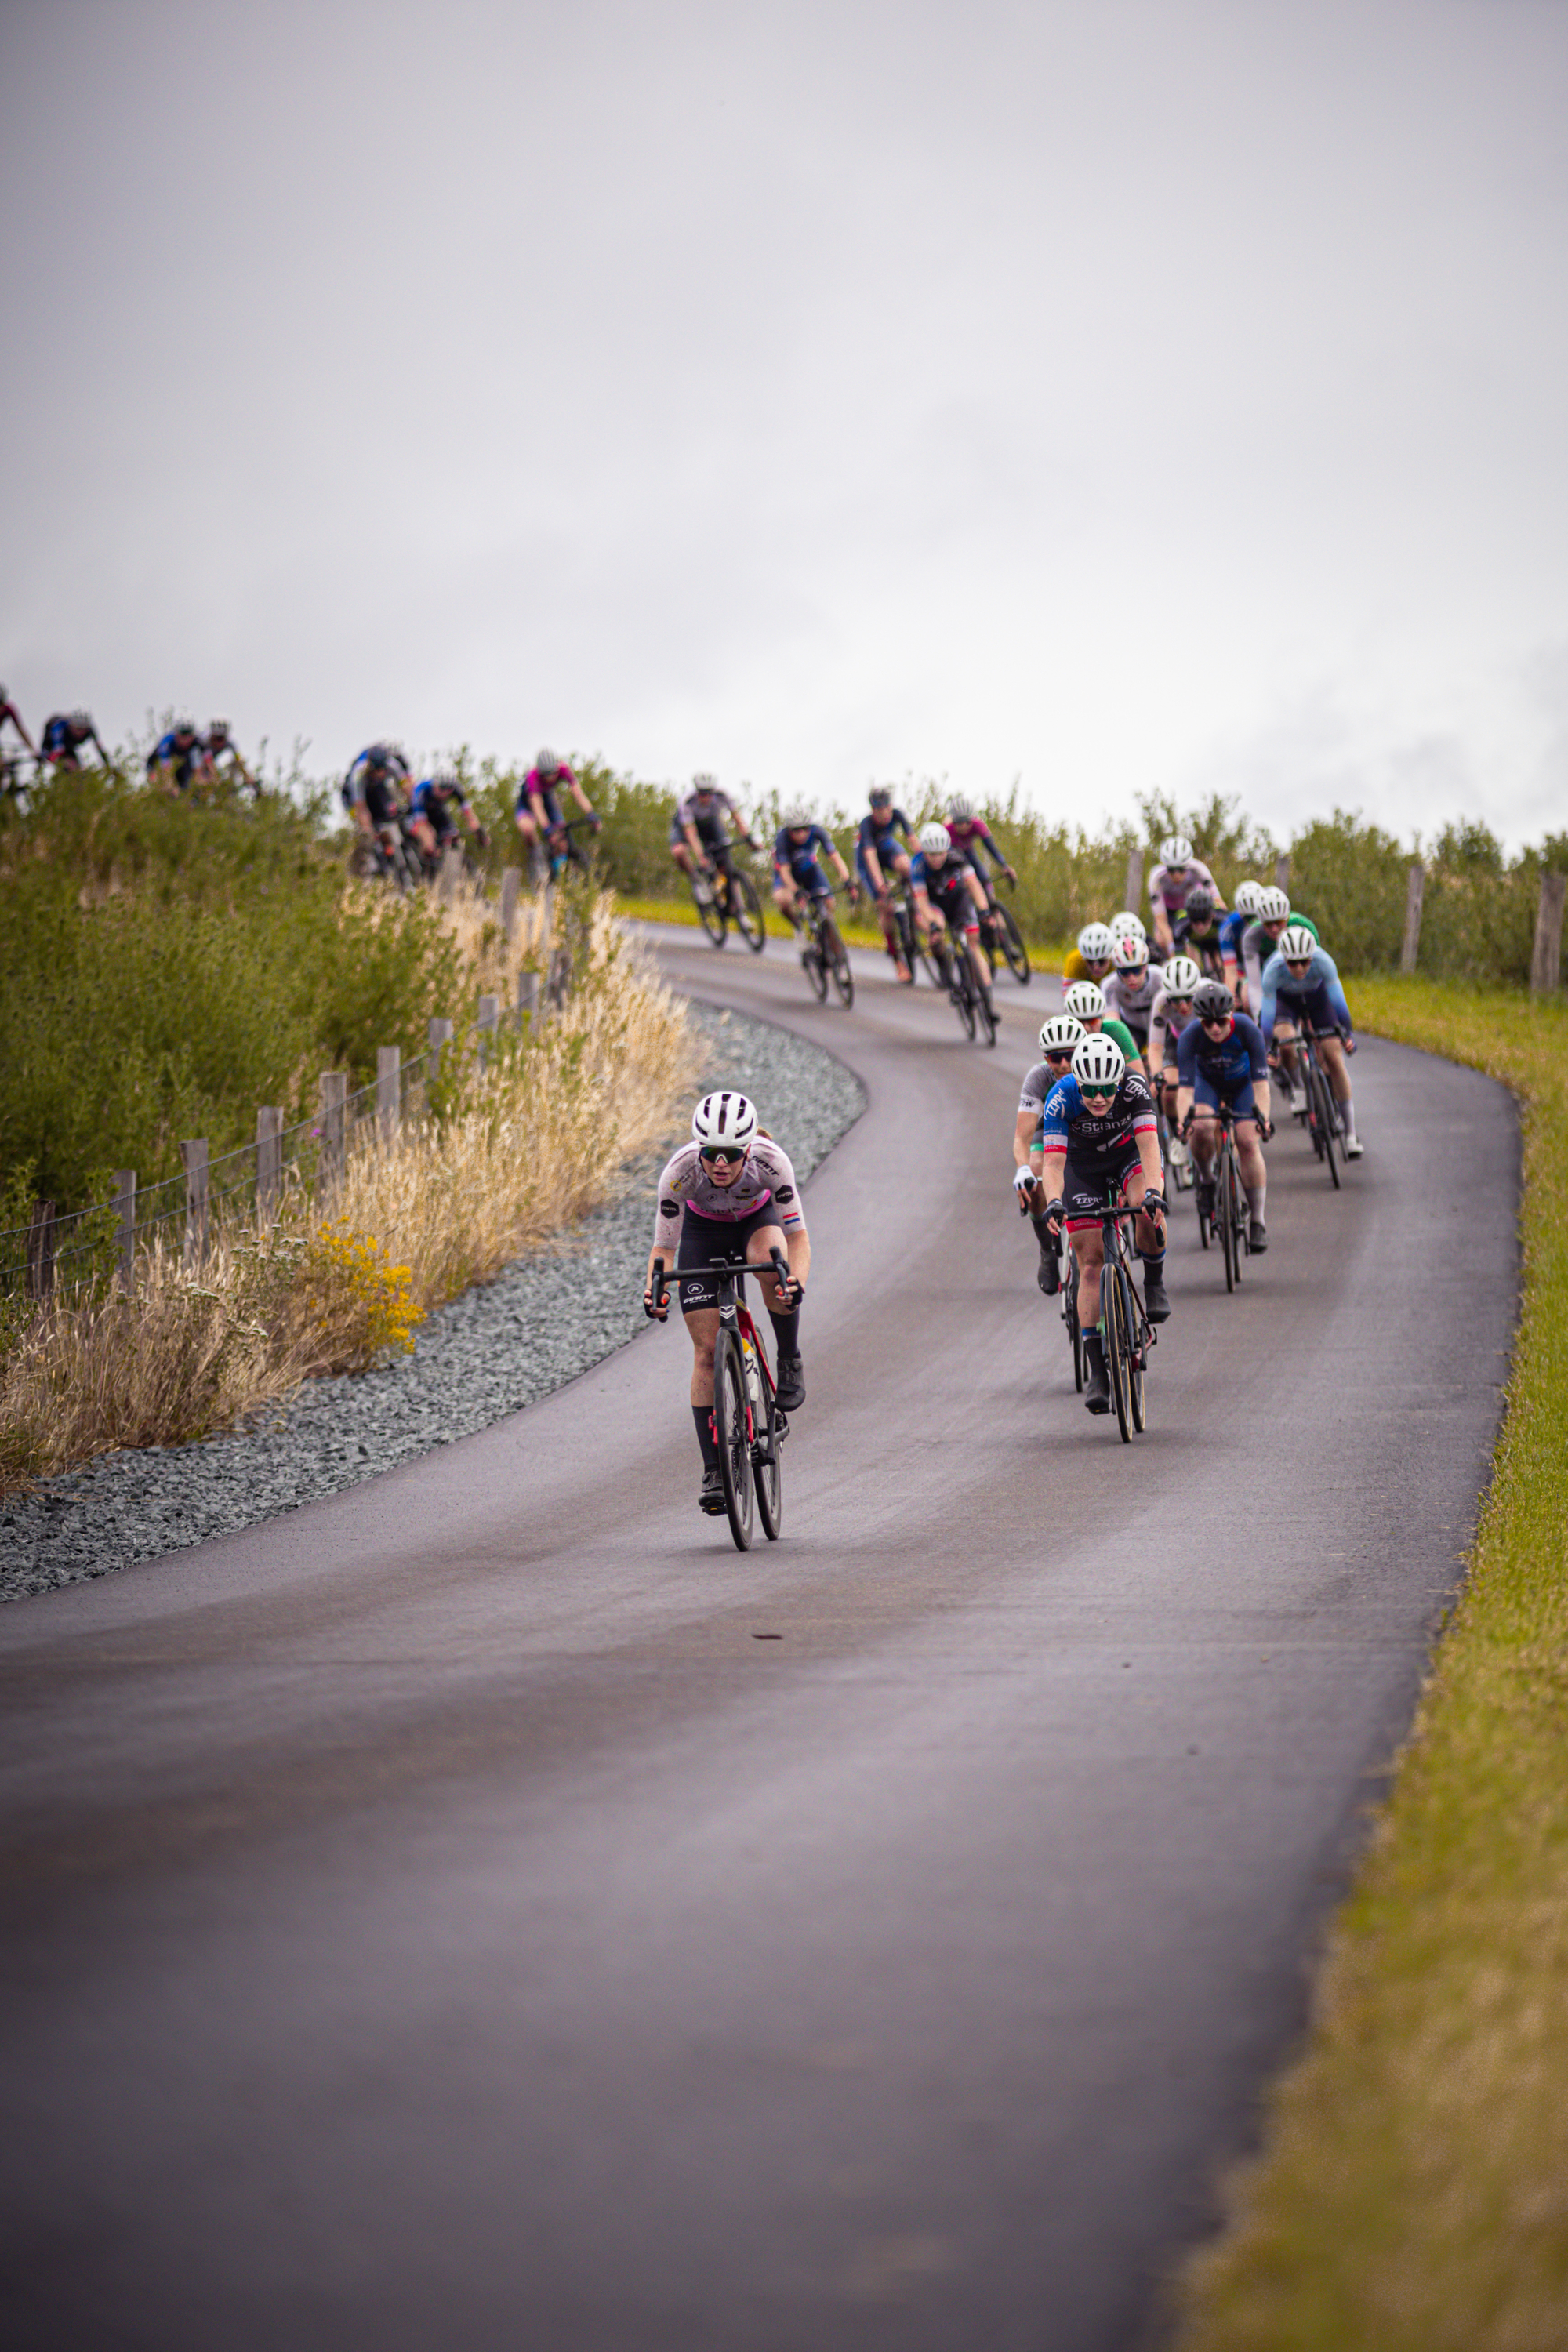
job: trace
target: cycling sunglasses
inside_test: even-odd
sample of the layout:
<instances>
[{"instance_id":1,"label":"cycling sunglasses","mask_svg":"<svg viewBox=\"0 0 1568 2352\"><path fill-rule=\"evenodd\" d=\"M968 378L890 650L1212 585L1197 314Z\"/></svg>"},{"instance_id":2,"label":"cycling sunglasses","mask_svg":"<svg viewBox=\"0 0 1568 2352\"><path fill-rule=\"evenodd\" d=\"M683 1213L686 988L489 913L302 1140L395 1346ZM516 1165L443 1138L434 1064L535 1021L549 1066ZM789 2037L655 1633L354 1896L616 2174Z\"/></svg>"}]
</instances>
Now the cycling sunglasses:
<instances>
[{"instance_id":1,"label":"cycling sunglasses","mask_svg":"<svg viewBox=\"0 0 1568 2352\"><path fill-rule=\"evenodd\" d=\"M1212 1017L1206 1016L1203 1018L1202 1026L1206 1030L1222 1030L1229 1026L1232 1015L1227 1014L1223 1016Z\"/></svg>"},{"instance_id":2,"label":"cycling sunglasses","mask_svg":"<svg viewBox=\"0 0 1568 2352\"><path fill-rule=\"evenodd\" d=\"M1304 973L1310 969L1311 958L1304 959L1286 959L1287 970L1294 973Z\"/></svg>"},{"instance_id":3,"label":"cycling sunglasses","mask_svg":"<svg viewBox=\"0 0 1568 2352\"><path fill-rule=\"evenodd\" d=\"M716 1166L728 1166L743 1162L746 1155L743 1148L700 1147L700 1158L704 1163Z\"/></svg>"},{"instance_id":4,"label":"cycling sunglasses","mask_svg":"<svg viewBox=\"0 0 1568 2352\"><path fill-rule=\"evenodd\" d=\"M1081 1098L1086 1104L1112 1102L1118 1090L1114 1088L1091 1088L1084 1087L1080 1081L1079 1091Z\"/></svg>"},{"instance_id":5,"label":"cycling sunglasses","mask_svg":"<svg viewBox=\"0 0 1568 2352\"><path fill-rule=\"evenodd\" d=\"M1074 1048L1045 1051L1044 1059L1048 1063L1054 1065L1070 1064Z\"/></svg>"}]
</instances>

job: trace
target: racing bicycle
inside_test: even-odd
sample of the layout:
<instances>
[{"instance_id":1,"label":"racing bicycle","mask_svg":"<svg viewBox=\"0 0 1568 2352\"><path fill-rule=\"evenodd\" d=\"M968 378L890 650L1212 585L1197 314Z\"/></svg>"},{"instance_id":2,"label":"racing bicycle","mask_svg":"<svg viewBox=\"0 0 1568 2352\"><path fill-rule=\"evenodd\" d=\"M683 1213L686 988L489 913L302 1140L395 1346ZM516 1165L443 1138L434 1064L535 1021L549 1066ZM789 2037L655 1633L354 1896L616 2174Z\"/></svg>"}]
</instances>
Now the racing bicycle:
<instances>
[{"instance_id":1,"label":"racing bicycle","mask_svg":"<svg viewBox=\"0 0 1568 2352\"><path fill-rule=\"evenodd\" d=\"M714 1349L714 1419L727 1518L736 1549L751 1549L754 1518L760 1518L765 1538L776 1541L783 1526L781 1448L789 1426L776 1402L776 1381L759 1332L743 1299L745 1276L763 1274L761 1265L730 1261L667 1272L663 1259L655 1259L653 1283L654 1307L665 1307L669 1286L698 1279L712 1281L717 1287L720 1325ZM775 1245L770 1255L773 1271L783 1284L790 1283L789 1268L784 1252Z\"/></svg>"},{"instance_id":2,"label":"racing bicycle","mask_svg":"<svg viewBox=\"0 0 1568 2352\"><path fill-rule=\"evenodd\" d=\"M711 855L703 868L688 876L701 926L715 948L723 948L731 923L753 953L762 954L765 944L763 911L756 886L750 874L737 867L727 849Z\"/></svg>"},{"instance_id":3,"label":"racing bicycle","mask_svg":"<svg viewBox=\"0 0 1568 2352\"><path fill-rule=\"evenodd\" d=\"M946 990L966 1035L973 1041L982 1030L985 1045L994 1047L998 1026L985 995L977 983L966 943L960 938L955 948L952 934L946 930L931 934L928 952L939 973L939 984Z\"/></svg>"},{"instance_id":4,"label":"racing bicycle","mask_svg":"<svg viewBox=\"0 0 1568 2352\"><path fill-rule=\"evenodd\" d=\"M800 961L817 1001L826 1002L830 977L846 1009L854 1004L854 982L847 950L833 916L826 911L825 899L807 894L802 926L805 935Z\"/></svg>"},{"instance_id":5,"label":"racing bicycle","mask_svg":"<svg viewBox=\"0 0 1568 2352\"><path fill-rule=\"evenodd\" d=\"M1110 1193L1098 1214L1105 1248L1101 1275L1100 1328L1119 1431L1123 1444L1146 1428L1145 1376L1149 1353L1158 1336L1150 1323L1134 1276L1135 1254L1132 1244L1133 1211Z\"/></svg>"},{"instance_id":6,"label":"racing bicycle","mask_svg":"<svg viewBox=\"0 0 1568 2352\"><path fill-rule=\"evenodd\" d=\"M1218 1152L1210 1165L1210 1204L1206 1211L1199 1199L1197 1210L1201 1243L1205 1251L1216 1238L1222 1250L1227 1293L1233 1293L1240 1285L1245 1260L1250 1254L1248 1209L1235 1140L1236 1113L1228 1104L1220 1104L1215 1114L1221 1130ZM1190 1137L1191 1121L1184 1130L1184 1140Z\"/></svg>"},{"instance_id":7,"label":"racing bicycle","mask_svg":"<svg viewBox=\"0 0 1568 2352\"><path fill-rule=\"evenodd\" d=\"M981 941L994 979L998 960L1003 961L1020 986L1029 986L1033 975L1028 954L1014 915L994 893L983 903L980 917Z\"/></svg>"},{"instance_id":8,"label":"racing bicycle","mask_svg":"<svg viewBox=\"0 0 1568 2352\"><path fill-rule=\"evenodd\" d=\"M568 865L574 866L585 875L593 873L592 861L574 836L584 829L598 832L602 822L599 818L584 816L565 822L548 830L545 837L548 853L548 881L558 884Z\"/></svg>"},{"instance_id":9,"label":"racing bicycle","mask_svg":"<svg viewBox=\"0 0 1568 2352\"><path fill-rule=\"evenodd\" d=\"M1305 1123L1318 1158L1326 1160L1334 1189L1342 1188L1341 1164L1345 1160L1345 1139L1340 1110L1317 1050L1317 1035L1302 1026L1298 1035L1298 1055L1304 1101Z\"/></svg>"}]
</instances>

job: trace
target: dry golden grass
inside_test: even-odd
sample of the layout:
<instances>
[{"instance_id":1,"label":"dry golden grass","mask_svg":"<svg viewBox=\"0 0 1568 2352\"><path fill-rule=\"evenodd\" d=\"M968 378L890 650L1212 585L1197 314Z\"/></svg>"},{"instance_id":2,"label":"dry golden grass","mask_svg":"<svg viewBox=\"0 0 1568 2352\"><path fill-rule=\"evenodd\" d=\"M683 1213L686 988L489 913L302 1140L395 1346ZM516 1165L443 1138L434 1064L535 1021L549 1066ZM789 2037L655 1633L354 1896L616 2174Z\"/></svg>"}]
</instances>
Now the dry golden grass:
<instances>
[{"instance_id":1,"label":"dry golden grass","mask_svg":"<svg viewBox=\"0 0 1568 2352\"><path fill-rule=\"evenodd\" d=\"M602 898L569 930L576 979L565 1008L526 1040L501 1034L485 1067L469 1045L390 1146L368 1139L352 1154L342 1181L322 1201L289 1190L271 1232L221 1232L195 1276L163 1244L141 1252L133 1297L60 1292L16 1329L0 1360L0 1493L14 1491L112 1448L183 1443L232 1425L286 1396L306 1377L361 1368L386 1349L410 1345L422 1315L573 1223L610 1192L624 1164L664 1139L696 1074L698 1049L682 1006L615 932L613 902ZM463 898L446 908L476 985L514 1001L516 972L545 947L529 923L510 948L483 905Z\"/></svg>"}]
</instances>

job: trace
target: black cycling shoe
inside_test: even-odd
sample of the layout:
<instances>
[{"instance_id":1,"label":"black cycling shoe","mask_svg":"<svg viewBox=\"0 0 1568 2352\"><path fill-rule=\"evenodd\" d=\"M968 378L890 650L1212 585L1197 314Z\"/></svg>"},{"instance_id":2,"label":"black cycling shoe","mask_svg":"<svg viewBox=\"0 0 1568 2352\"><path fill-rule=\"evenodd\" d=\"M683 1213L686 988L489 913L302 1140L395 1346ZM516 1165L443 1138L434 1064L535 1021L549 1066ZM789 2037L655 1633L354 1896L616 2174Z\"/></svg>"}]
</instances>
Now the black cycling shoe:
<instances>
[{"instance_id":1,"label":"black cycling shoe","mask_svg":"<svg viewBox=\"0 0 1568 2352\"><path fill-rule=\"evenodd\" d=\"M1095 1414L1106 1414L1110 1409L1111 1402L1109 1377L1103 1351L1103 1343L1098 1331L1084 1334L1085 1359L1088 1377L1083 1400L1087 1410Z\"/></svg>"},{"instance_id":2,"label":"black cycling shoe","mask_svg":"<svg viewBox=\"0 0 1568 2352\"><path fill-rule=\"evenodd\" d=\"M705 1467L700 1492L700 1509L708 1516L720 1516L725 1512L726 1507L721 1468L718 1464Z\"/></svg>"},{"instance_id":3,"label":"black cycling shoe","mask_svg":"<svg viewBox=\"0 0 1568 2352\"><path fill-rule=\"evenodd\" d=\"M775 1402L779 1411L792 1412L803 1408L805 1399L803 1361L801 1355L787 1356L782 1354L778 1357Z\"/></svg>"},{"instance_id":4,"label":"black cycling shoe","mask_svg":"<svg viewBox=\"0 0 1568 2352\"><path fill-rule=\"evenodd\" d=\"M1170 1318L1171 1305L1163 1281L1163 1273L1146 1265L1144 1275L1144 1298L1145 1311L1151 1325L1158 1325Z\"/></svg>"},{"instance_id":5,"label":"black cycling shoe","mask_svg":"<svg viewBox=\"0 0 1568 2352\"><path fill-rule=\"evenodd\" d=\"M1037 1276L1037 1285L1042 1293L1047 1297L1053 1297L1058 1294L1060 1285L1059 1260L1056 1251L1040 1253Z\"/></svg>"},{"instance_id":6,"label":"black cycling shoe","mask_svg":"<svg viewBox=\"0 0 1568 2352\"><path fill-rule=\"evenodd\" d=\"M1252 1254L1262 1254L1268 1249L1267 1227L1261 1218L1254 1216L1249 1220L1248 1246Z\"/></svg>"}]
</instances>

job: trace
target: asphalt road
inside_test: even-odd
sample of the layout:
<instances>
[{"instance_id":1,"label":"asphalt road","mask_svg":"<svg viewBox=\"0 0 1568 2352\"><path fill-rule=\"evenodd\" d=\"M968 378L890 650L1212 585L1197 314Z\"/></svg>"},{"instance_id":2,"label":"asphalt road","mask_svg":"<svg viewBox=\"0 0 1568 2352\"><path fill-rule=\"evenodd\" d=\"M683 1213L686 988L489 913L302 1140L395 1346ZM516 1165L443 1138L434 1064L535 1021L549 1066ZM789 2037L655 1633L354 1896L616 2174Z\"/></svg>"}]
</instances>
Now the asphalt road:
<instances>
[{"instance_id":1,"label":"asphalt road","mask_svg":"<svg viewBox=\"0 0 1568 2352\"><path fill-rule=\"evenodd\" d=\"M816 1265L805 1329L809 1402L791 1434L784 1541L743 1558L700 1516L679 1329L651 1332L565 1391L476 1438L248 1534L0 1612L0 1888L5 1952L0 2331L7 2347L265 2352L754 2347L1084 2352L1145 2342L1168 2267L1210 2225L1220 2169L1249 2143L1259 2089L1300 2030L1314 1946L1412 1701L1485 1471L1514 1306L1517 1132L1508 1097L1478 1075L1371 1041L1354 1064L1368 1154L1335 1197L1295 1130L1271 1150L1270 1248L1235 1300L1181 1214L1145 1436L1130 1448L1083 1410L1008 1187L1016 1088L1056 989L1000 990L1007 1021L994 1055L967 1045L934 994L895 995L872 960L855 1014L815 1007L782 950L758 962L688 940L660 948L672 973L831 1044L865 1078L871 1107L808 1189Z\"/></svg>"}]
</instances>

